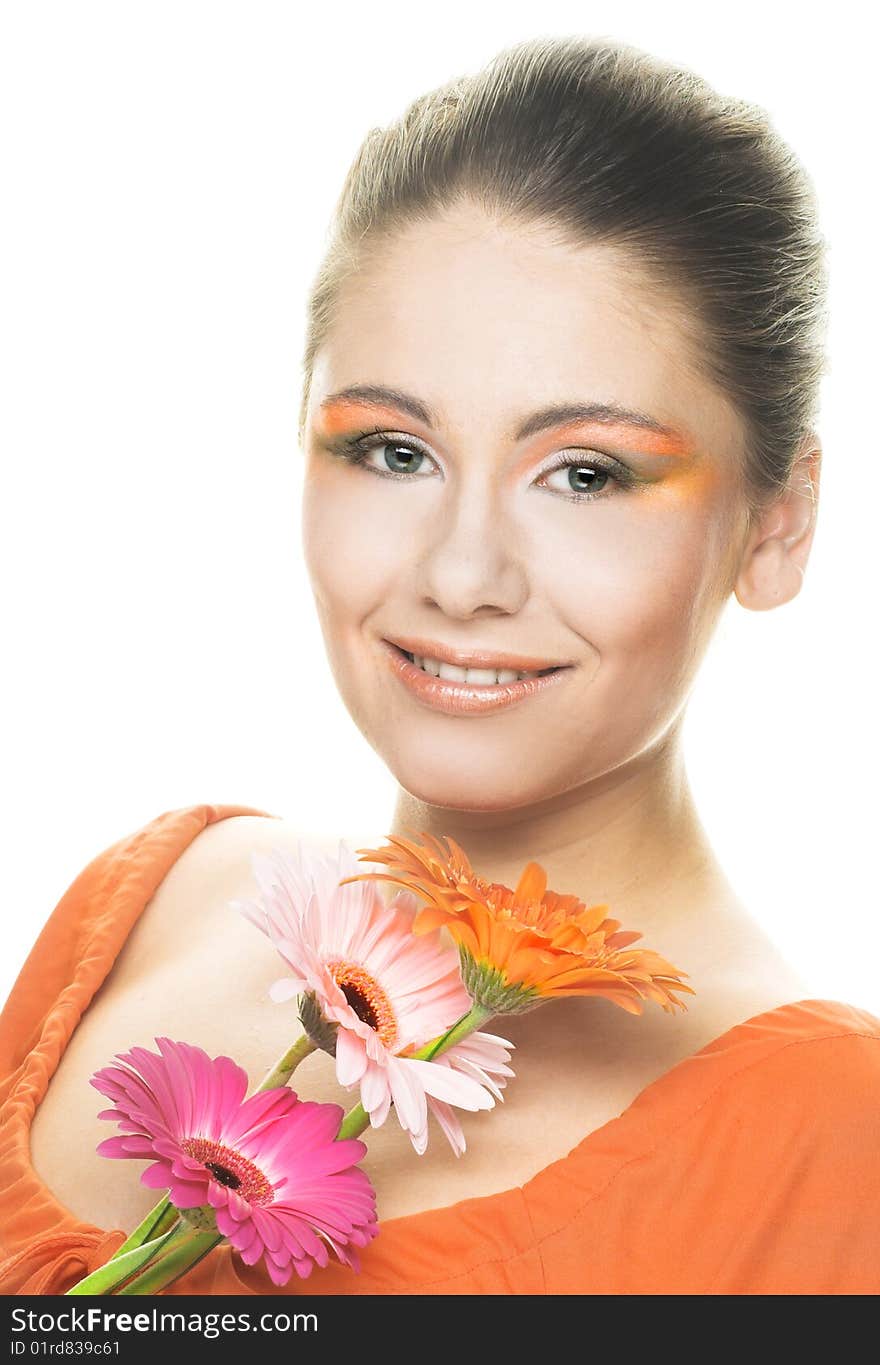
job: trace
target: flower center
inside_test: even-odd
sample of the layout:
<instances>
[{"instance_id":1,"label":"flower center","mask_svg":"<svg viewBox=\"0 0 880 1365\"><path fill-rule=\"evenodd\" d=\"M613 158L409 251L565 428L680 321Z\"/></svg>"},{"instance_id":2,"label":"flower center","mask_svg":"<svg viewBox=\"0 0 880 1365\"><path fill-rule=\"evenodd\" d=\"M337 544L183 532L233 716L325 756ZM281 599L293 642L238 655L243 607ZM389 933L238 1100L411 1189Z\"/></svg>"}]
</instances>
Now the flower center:
<instances>
[{"instance_id":1,"label":"flower center","mask_svg":"<svg viewBox=\"0 0 880 1365\"><path fill-rule=\"evenodd\" d=\"M272 1202L273 1192L272 1185L260 1169L242 1154L223 1144L203 1137L190 1137L182 1140L180 1146L187 1156L202 1163L218 1183L235 1191L249 1203L263 1206Z\"/></svg>"},{"instance_id":2,"label":"flower center","mask_svg":"<svg viewBox=\"0 0 880 1365\"><path fill-rule=\"evenodd\" d=\"M341 961L330 966L333 976L343 993L347 1002L361 1021L374 1031L385 1046L392 1046L397 1034L397 1022L389 1000L383 989L362 966Z\"/></svg>"}]
</instances>

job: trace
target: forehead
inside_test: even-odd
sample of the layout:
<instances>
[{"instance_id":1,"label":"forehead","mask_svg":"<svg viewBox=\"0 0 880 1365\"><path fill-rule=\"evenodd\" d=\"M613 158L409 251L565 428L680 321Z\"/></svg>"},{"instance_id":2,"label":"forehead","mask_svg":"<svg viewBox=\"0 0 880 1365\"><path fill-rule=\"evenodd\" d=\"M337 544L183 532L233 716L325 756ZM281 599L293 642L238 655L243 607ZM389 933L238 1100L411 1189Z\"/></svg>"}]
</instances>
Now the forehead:
<instances>
[{"instance_id":1,"label":"forehead","mask_svg":"<svg viewBox=\"0 0 880 1365\"><path fill-rule=\"evenodd\" d=\"M332 325L316 357L310 406L319 403L323 395L352 383L384 384L422 396L450 428L479 424L496 430L527 409L555 401L600 401L633 407L691 433L696 441L730 445L739 435L737 419L725 396L698 371L699 327L685 301L651 281L636 259L621 249L602 244L572 245L561 241L548 228L492 219L475 206L459 207L437 218L408 226L376 248L342 284Z\"/></svg>"}]
</instances>

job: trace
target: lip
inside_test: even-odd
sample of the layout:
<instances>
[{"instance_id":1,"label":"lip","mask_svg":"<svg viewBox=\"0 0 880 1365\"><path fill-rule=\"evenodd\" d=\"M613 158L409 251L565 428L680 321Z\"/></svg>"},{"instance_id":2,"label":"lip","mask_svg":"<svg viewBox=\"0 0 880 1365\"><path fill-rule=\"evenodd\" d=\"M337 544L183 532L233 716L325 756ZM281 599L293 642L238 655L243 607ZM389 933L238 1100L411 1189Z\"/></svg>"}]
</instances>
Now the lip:
<instances>
[{"instance_id":1,"label":"lip","mask_svg":"<svg viewBox=\"0 0 880 1365\"><path fill-rule=\"evenodd\" d=\"M558 686L569 670L569 665L556 666L554 671L546 675L511 683L485 685L469 684L436 677L428 674L407 659L400 646L383 638L381 645L393 673L415 698L432 709L452 715L485 714L501 710L526 700L540 692ZM473 664L461 666L481 666Z\"/></svg>"},{"instance_id":2,"label":"lip","mask_svg":"<svg viewBox=\"0 0 880 1365\"><path fill-rule=\"evenodd\" d=\"M567 667L567 663L516 654L503 655L486 651L454 649L422 637L396 637L385 642L421 657L428 657L465 668L508 669L523 672L536 672L543 669Z\"/></svg>"}]
</instances>

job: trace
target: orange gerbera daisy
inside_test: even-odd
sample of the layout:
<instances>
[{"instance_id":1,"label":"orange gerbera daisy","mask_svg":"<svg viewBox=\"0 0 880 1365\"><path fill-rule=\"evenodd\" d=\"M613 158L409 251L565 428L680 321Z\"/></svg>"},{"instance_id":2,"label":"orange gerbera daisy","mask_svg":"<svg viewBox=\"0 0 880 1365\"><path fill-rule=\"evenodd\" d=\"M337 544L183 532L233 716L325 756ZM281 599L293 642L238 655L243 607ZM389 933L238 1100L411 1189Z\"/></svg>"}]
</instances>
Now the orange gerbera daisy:
<instances>
[{"instance_id":1,"label":"orange gerbera daisy","mask_svg":"<svg viewBox=\"0 0 880 1365\"><path fill-rule=\"evenodd\" d=\"M362 861L384 864L389 872L365 872L343 880L376 878L404 886L425 900L412 925L416 932L427 932L444 924L458 944L464 982L474 1002L492 1013L519 1013L549 998L571 995L601 995L633 1014L641 1014L645 998L656 1001L667 1013L687 1006L673 992L695 994L680 978L686 976L654 951L630 948L642 933L620 930L620 922L606 917L607 905L587 906L575 896L547 890L547 872L536 861L527 862L515 889L483 879L475 872L462 848L446 835L447 850L433 836L423 833L414 840L392 837L379 849L357 849Z\"/></svg>"}]
</instances>

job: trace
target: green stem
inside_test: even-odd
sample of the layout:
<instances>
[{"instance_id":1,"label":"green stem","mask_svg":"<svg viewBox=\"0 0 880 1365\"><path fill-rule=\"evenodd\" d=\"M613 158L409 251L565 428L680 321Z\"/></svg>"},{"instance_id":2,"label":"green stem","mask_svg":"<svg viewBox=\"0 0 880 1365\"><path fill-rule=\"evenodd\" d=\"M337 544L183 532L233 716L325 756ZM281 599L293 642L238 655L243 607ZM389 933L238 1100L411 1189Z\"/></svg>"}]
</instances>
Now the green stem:
<instances>
[{"instance_id":1,"label":"green stem","mask_svg":"<svg viewBox=\"0 0 880 1365\"><path fill-rule=\"evenodd\" d=\"M317 1044L312 1041L308 1034L303 1033L266 1074L257 1089L261 1091L279 1087L287 1084L293 1072L303 1059L316 1049Z\"/></svg>"},{"instance_id":2,"label":"green stem","mask_svg":"<svg viewBox=\"0 0 880 1365\"><path fill-rule=\"evenodd\" d=\"M492 1010L474 1003L468 1012L441 1037L415 1054L418 1059L431 1060L437 1055L452 1046L466 1036L476 1031L494 1015Z\"/></svg>"},{"instance_id":3,"label":"green stem","mask_svg":"<svg viewBox=\"0 0 880 1365\"><path fill-rule=\"evenodd\" d=\"M225 1239L222 1234L207 1232L190 1232L183 1234L182 1238L161 1256L150 1263L144 1271L118 1291L119 1295L151 1295L159 1292L191 1269ZM176 1232L181 1233L183 1228L177 1228Z\"/></svg>"},{"instance_id":4,"label":"green stem","mask_svg":"<svg viewBox=\"0 0 880 1365\"><path fill-rule=\"evenodd\" d=\"M178 1229L173 1229L161 1236L137 1246L122 1254L117 1255L69 1289L66 1294L70 1296L104 1294L111 1294L119 1285L137 1272L156 1254L163 1251L171 1241Z\"/></svg>"},{"instance_id":5,"label":"green stem","mask_svg":"<svg viewBox=\"0 0 880 1365\"><path fill-rule=\"evenodd\" d=\"M172 1228L178 1219L178 1211L170 1202L167 1193L150 1211L143 1220L114 1254L111 1260L115 1260L132 1250L142 1246Z\"/></svg>"},{"instance_id":6,"label":"green stem","mask_svg":"<svg viewBox=\"0 0 880 1365\"><path fill-rule=\"evenodd\" d=\"M344 1116L337 1134L337 1140L356 1137L366 1129L370 1122L369 1115L364 1109L362 1104L358 1103Z\"/></svg>"},{"instance_id":7,"label":"green stem","mask_svg":"<svg viewBox=\"0 0 880 1365\"><path fill-rule=\"evenodd\" d=\"M413 1055L414 1059L423 1060L430 1060L482 1026L492 1015L493 1011L473 1003L470 1010L437 1039L430 1042ZM369 1125L369 1115L359 1102L345 1115L337 1135L337 1140L359 1136Z\"/></svg>"}]
</instances>

